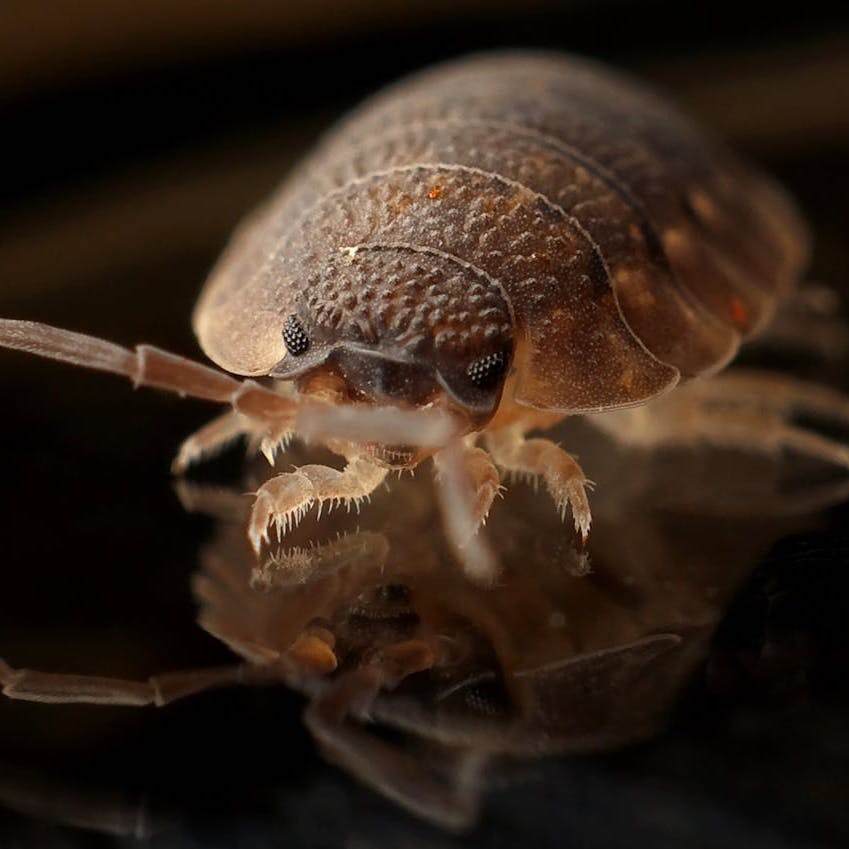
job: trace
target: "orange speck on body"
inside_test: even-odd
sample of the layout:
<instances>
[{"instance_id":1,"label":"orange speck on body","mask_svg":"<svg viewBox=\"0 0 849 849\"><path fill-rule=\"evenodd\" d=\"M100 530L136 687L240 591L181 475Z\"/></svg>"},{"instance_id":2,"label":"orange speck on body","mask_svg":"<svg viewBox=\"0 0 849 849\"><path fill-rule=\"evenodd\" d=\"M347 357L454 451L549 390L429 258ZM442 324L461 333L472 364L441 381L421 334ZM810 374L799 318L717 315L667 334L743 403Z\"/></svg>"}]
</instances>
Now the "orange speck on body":
<instances>
[{"instance_id":1,"label":"orange speck on body","mask_svg":"<svg viewBox=\"0 0 849 849\"><path fill-rule=\"evenodd\" d=\"M443 192L443 187L439 185L435 185L431 187L428 193L428 197L433 200L440 198Z\"/></svg>"},{"instance_id":2,"label":"orange speck on body","mask_svg":"<svg viewBox=\"0 0 849 849\"><path fill-rule=\"evenodd\" d=\"M749 318L749 313L744 303L739 298L733 297L730 303L731 317L735 324L739 326L747 325Z\"/></svg>"}]
</instances>

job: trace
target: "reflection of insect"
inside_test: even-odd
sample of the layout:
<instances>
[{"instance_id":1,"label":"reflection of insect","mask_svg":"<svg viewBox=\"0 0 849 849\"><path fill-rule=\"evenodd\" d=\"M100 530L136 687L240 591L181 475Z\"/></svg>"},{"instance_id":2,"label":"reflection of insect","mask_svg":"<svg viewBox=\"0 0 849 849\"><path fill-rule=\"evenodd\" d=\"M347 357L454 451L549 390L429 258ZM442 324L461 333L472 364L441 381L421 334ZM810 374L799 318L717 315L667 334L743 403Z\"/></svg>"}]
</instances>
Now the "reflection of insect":
<instances>
[{"instance_id":1,"label":"reflection of insect","mask_svg":"<svg viewBox=\"0 0 849 849\"><path fill-rule=\"evenodd\" d=\"M757 522L747 523L744 544L717 533L718 550L682 533L672 554L651 518L652 494L629 497L615 487L604 487L597 501L595 543L609 541L610 551L599 550L595 576L574 575L581 554L563 543L554 511L539 511L544 496L518 484L509 502L494 505L491 537L504 559L503 581L484 589L463 579L441 534L430 533L439 512L427 480L405 477L391 491L379 490L365 518L336 511L321 524L331 538L315 545L315 527L309 518L290 534L291 549L268 548L258 567L244 536L248 502L236 492L180 484L186 506L218 515L215 540L204 548L201 571L192 579L202 627L232 648L242 663L155 676L146 682L12 669L0 661L0 689L12 698L46 702L87 702L130 705L165 704L208 688L239 683L284 683L308 695L306 723L327 757L418 814L455 829L473 823L488 777L504 757L534 758L557 753L611 748L654 732L691 667L701 657L721 600L751 566L752 553L765 544ZM611 445L594 433L582 439L579 431L574 442L588 458ZM640 557L632 559L628 532L638 527ZM617 533L610 531L610 498L619 499L614 511ZM373 726L395 729L392 739L373 732ZM293 445L294 460L307 461L310 455ZM626 461L616 470L634 479ZM80 657L75 663L100 663L99 659ZM704 586L722 588L707 597Z\"/></svg>"},{"instance_id":2,"label":"reflection of insect","mask_svg":"<svg viewBox=\"0 0 849 849\"><path fill-rule=\"evenodd\" d=\"M177 460L178 469L243 433L254 439L270 458L298 426L297 415L309 398L341 408L405 408L441 413L451 426L438 435L401 427L406 420L386 412L332 433L326 444L348 462L342 471L313 464L270 479L258 491L248 535L258 551L271 526L285 532L316 502L357 502L374 491L390 469L411 468L431 454L442 469L460 470L474 493L453 536L467 538L486 517L499 486L499 470L542 476L560 512L571 508L577 530L585 539L591 521L584 474L574 458L550 441L525 435L571 414L593 413L645 403L687 379L712 373L730 361L740 342L763 326L778 299L791 289L805 258L805 234L789 204L772 185L705 138L675 111L635 85L589 63L559 57L517 54L479 57L438 68L389 90L344 123L266 206L241 229L210 279L195 310L194 325L205 353L228 372L285 381L296 393L237 380L144 345L134 353L88 338L24 322L0 322L0 344L132 376L135 381L231 404L233 409L187 440ZM739 423L725 431L720 423L708 434L713 441L758 446L760 432L741 433Z\"/></svg>"},{"instance_id":3,"label":"reflection of insect","mask_svg":"<svg viewBox=\"0 0 849 849\"><path fill-rule=\"evenodd\" d=\"M0 687L7 697L32 701L124 705L165 704L207 689L241 683L285 684L307 695L306 724L326 757L399 804L449 829L471 826L490 781L515 759L611 749L656 732L693 668L704 656L713 627L743 578L777 538L807 525L807 511L845 498L847 484L787 487L785 458L744 456L704 446L700 450L644 453L624 449L578 422L569 422L559 431L598 472L599 490L594 505L593 574L582 575L582 553L564 542L557 515L544 509L545 496L522 484L493 508L490 537L504 565L501 580L489 587L475 586L458 573L445 536L433 531L439 508L427 479L407 477L378 492L366 517L336 512L322 520L319 542L311 519L292 531L286 548L271 545L257 564L244 533L250 503L238 493L180 482L184 505L219 517L214 540L205 547L192 585L200 607L198 624L235 651L239 664L169 673L142 681L17 669L0 662ZM244 768L220 768L206 779L219 782L222 773L242 775ZM308 462L314 453L293 445L293 461ZM269 472L259 468L244 484L254 488ZM74 664L100 665L102 658L82 655ZM205 795L204 775L197 775L197 795ZM140 817L129 812L120 819L135 826ZM676 493L681 479L687 480L686 499Z\"/></svg>"}]
</instances>

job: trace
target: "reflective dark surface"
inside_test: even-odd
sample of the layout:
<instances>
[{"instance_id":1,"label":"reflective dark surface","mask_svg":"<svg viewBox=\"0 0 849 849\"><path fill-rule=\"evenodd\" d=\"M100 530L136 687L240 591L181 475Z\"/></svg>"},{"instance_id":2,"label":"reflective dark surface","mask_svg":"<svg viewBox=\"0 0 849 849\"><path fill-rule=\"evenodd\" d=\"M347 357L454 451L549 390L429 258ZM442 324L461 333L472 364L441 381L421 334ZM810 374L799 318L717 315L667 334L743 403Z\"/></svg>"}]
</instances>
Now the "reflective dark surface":
<instances>
[{"instance_id":1,"label":"reflective dark surface","mask_svg":"<svg viewBox=\"0 0 849 849\"><path fill-rule=\"evenodd\" d=\"M458 839L421 824L321 759L302 721L306 699L285 686L245 687L202 694L160 710L55 706L0 701L0 846L128 846L98 831L131 832L140 815L154 847L355 846L840 846L849 840L847 765L849 761L846 507L838 505L814 518L775 514L775 494L811 484L806 471L728 452L623 455L575 423L564 437L597 481L590 575L570 576L575 550L546 499L522 484L512 485L489 525L509 561L504 584L489 595L467 585L424 527L431 507L428 474L403 480L343 529L385 536L389 561L406 574L428 611L479 636L470 655L511 687L462 701L460 714L434 716L440 682L427 674L396 693L427 709L427 727L469 719L489 749L522 748L534 737L551 757L502 759L488 771L480 827ZM4 126L14 129L0 251L2 314L46 320L128 343L143 341L195 356L187 320L200 282L236 217L267 190L323 120L391 75L455 51L516 41L590 51L653 75L771 168L796 194L815 231L814 276L845 290L849 143L840 104L841 78L816 75L839 63L842 19L813 5L799 21L717 7L700 27L669 3L630 13L615 5L520 17L406 30L388 47L385 37L258 53L103 77L100 81L62 81L4 103ZM208 406L130 390L119 381L6 353L0 360L4 402L1 504L0 656L17 666L139 679L166 671L233 663L234 655L197 625L191 586L201 552L228 547L226 533L201 514L186 515L171 487L167 466L180 440L214 413ZM592 670L601 687L576 686L546 714L529 671L560 663L586 685L586 665L602 653L665 633L684 638L646 661ZM322 600L304 599L298 615L346 611L346 590L371 588L379 579L348 566L353 581ZM768 362L847 387L844 366L772 354ZM228 633L267 636L235 597L218 609ZM236 483L242 473L238 450L192 476L198 481ZM317 55L344 68L332 81L289 85ZM382 702L389 726L411 712L393 696ZM587 742L628 744L602 753L553 754L587 747ZM393 745L405 736L395 728L380 737ZM291 596L280 615L296 618ZM301 542L319 529L305 522Z\"/></svg>"},{"instance_id":2,"label":"reflective dark surface","mask_svg":"<svg viewBox=\"0 0 849 849\"><path fill-rule=\"evenodd\" d=\"M528 484L515 481L493 510L487 531L504 569L495 587L470 584L438 533L439 515L428 473L390 481L360 516L340 511L306 519L282 546L267 551L259 571L262 587L251 588L252 556L244 534L247 496L268 471L256 462L252 479L238 490L194 481L177 487L187 506L219 517L193 582L202 627L262 668L278 668L259 690L203 693L160 710L2 703L8 760L0 794L10 808L42 818L166 842L222 819L220 829L289 831L331 803L354 817L352 798L380 810L381 803L317 763L299 714L302 705L286 686L308 697L307 725L327 756L365 783L446 828L469 827L483 793L483 831L526 793L560 796L569 782L625 782L621 792L649 792L642 779L632 787L626 775L647 769L653 782L683 757L701 772L717 752L702 750L704 735L737 732L741 705L728 715L723 695L776 699L809 723L820 710L799 710L820 658L807 654L770 621L786 592L772 584L758 589L769 607L741 618L754 642L735 646L734 613L709 657L709 640L729 600L778 541L811 545L813 520L794 514L799 492L811 492L811 480L800 482L798 463L702 447L648 452L623 449L578 421L558 434L595 472L594 527L588 552L582 551L547 499ZM62 671L135 675L132 659L160 645L160 657L185 657L173 626L153 604L148 622L115 623L99 642L93 628L41 635L9 628L8 660ZM375 697L355 676L379 652L397 657L398 679L385 681ZM298 649L298 639L329 632L338 668L322 667ZM116 569L137 561L132 542L116 547L129 558L105 558ZM661 740L587 760L649 737L673 723ZM315 459L314 453L293 448L286 462ZM583 755L554 761L557 770L536 760L539 756ZM156 527L138 521L140 545ZM413 834L427 828L391 815ZM207 667L218 652L205 651L196 662ZM144 646L123 645L118 632L137 640ZM680 694L699 667L689 698ZM837 478L831 498L846 486Z\"/></svg>"}]
</instances>

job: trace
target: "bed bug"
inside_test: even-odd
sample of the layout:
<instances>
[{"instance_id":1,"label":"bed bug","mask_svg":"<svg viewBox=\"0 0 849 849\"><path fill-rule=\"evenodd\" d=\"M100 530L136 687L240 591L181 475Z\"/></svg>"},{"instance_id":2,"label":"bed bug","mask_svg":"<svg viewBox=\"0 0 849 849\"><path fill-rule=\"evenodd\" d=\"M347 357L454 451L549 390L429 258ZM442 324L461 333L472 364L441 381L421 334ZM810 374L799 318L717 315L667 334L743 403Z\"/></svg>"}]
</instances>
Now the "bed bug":
<instances>
[{"instance_id":1,"label":"bed bug","mask_svg":"<svg viewBox=\"0 0 849 849\"><path fill-rule=\"evenodd\" d=\"M649 403L682 383L710 376L730 362L741 343L765 327L778 302L790 294L806 261L807 235L792 204L773 183L698 129L662 99L624 76L589 61L560 55L518 52L474 56L426 70L383 91L341 122L260 210L239 228L203 290L192 319L202 350L227 374L147 346L131 351L95 339L29 322L0 321L0 344L129 376L136 382L232 405L232 409L186 440L174 464L177 470L245 434L272 459L291 435L308 427L347 463L340 469L311 464L273 477L257 491L248 535L258 553L274 527L281 537L314 505L361 502L381 484L390 470L411 469L432 455L448 492L453 536L466 543L486 517L506 472L542 477L561 515L570 508L578 536L585 541L592 521L584 472L574 457L550 440L527 435L570 416L596 414ZM763 438L759 428L712 421L710 440L758 449ZM688 421L688 439L706 435Z\"/></svg>"}]
</instances>

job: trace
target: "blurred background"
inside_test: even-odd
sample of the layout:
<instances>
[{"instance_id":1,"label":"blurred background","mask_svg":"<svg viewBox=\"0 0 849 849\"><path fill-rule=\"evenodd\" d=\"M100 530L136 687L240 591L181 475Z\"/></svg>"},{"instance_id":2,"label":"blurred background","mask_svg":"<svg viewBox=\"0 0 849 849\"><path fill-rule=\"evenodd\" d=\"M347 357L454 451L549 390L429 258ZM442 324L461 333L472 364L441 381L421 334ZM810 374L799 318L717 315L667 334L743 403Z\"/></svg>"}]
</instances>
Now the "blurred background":
<instances>
[{"instance_id":1,"label":"blurred background","mask_svg":"<svg viewBox=\"0 0 849 849\"><path fill-rule=\"evenodd\" d=\"M5 0L0 16L0 111L3 179L0 185L0 315L48 321L127 344L145 342L196 357L189 313L207 271L239 217L266 194L333 120L379 86L428 63L477 49L520 46L569 50L612 62L664 88L702 122L778 177L796 197L815 234L812 276L849 295L849 6L813 1L781 11L777 4L512 0L312 2L185 0ZM717 634L711 660L697 672L666 735L624 753L530 766L533 779L492 799L499 817L457 842L414 824L320 761L299 721L300 699L283 691L221 692L156 712L0 704L0 846L111 846L112 840L55 824L55 802L83 792L98 802L110 793L187 813L176 846L511 846L530 839L545 845L639 846L839 846L849 841L849 683L848 507L833 508L810 532L789 534L764 554ZM206 405L130 390L121 381L2 352L0 446L0 655L16 666L134 677L229 660L227 651L195 626L189 580L209 521L184 513L170 487L168 464L181 439L210 416ZM816 368L819 377L849 389L845 364ZM233 473L239 459L231 455L205 474ZM32 806L39 794L55 801L47 813Z\"/></svg>"}]
</instances>

